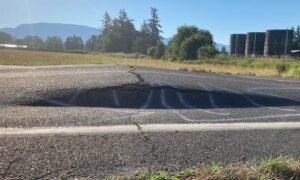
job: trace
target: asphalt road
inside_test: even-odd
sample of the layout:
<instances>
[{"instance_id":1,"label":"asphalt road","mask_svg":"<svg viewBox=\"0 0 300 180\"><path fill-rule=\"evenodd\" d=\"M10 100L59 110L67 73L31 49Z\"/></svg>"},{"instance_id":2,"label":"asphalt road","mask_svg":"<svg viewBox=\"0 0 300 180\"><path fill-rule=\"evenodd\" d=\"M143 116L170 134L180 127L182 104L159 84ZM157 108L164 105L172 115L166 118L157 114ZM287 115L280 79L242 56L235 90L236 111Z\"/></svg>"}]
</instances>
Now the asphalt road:
<instances>
[{"instance_id":1,"label":"asphalt road","mask_svg":"<svg viewBox=\"0 0 300 180\"><path fill-rule=\"evenodd\" d=\"M294 79L247 77L183 72L114 65L79 65L81 66L23 67L4 66L0 67L0 178L23 178L84 177L95 179L114 174L120 175L135 172L146 167L153 169L175 170L204 163L217 162L227 163L253 161L272 156L287 155L300 160L300 80Z\"/></svg>"}]
</instances>

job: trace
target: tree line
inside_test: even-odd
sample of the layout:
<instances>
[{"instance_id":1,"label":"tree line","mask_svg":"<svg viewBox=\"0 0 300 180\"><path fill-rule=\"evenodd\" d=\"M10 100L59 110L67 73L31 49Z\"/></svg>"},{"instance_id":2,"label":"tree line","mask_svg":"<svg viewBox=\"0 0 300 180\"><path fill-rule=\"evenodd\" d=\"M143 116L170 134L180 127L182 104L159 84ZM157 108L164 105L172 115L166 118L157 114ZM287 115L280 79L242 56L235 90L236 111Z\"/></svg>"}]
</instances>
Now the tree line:
<instances>
[{"instance_id":1,"label":"tree line","mask_svg":"<svg viewBox=\"0 0 300 180\"><path fill-rule=\"evenodd\" d=\"M144 54L156 59L160 58L170 60L196 59L201 58L208 58L214 56L217 52L214 43L212 34L207 30L203 30L193 26L182 26L178 28L176 33L167 46L162 41L162 27L160 23L160 19L156 8L151 8L150 18L143 21L138 30L133 23L134 20L129 17L124 9L120 9L118 17L113 18L106 12L102 19L101 31L100 35L93 35L84 43L81 37L75 36L68 37L64 42L60 37L54 36L48 37L45 41L37 36L27 36L22 39L15 39L8 34L4 33L0 33L0 43L13 43L21 45L26 45L28 49L37 50L57 51L74 50L79 50L96 51L104 53L117 53L121 52L126 53L137 53Z\"/></svg>"},{"instance_id":2,"label":"tree line","mask_svg":"<svg viewBox=\"0 0 300 180\"><path fill-rule=\"evenodd\" d=\"M0 31L0 44L11 44L26 45L28 49L35 50L60 51L71 50L78 50L99 51L105 53L114 53L118 52L129 53L137 53L146 54L150 53L150 55L156 58L161 58L164 53L165 46L162 41L161 33L162 33L160 22L158 15L158 10L155 8L151 8L151 18L144 21L139 30L136 30L132 19L130 19L124 9L121 9L117 18L112 19L108 13L106 12L102 20L101 35L93 35L85 42L83 42L82 38L74 35L75 36L68 37L64 42L59 36L53 36L49 37L45 40L37 36L27 36L21 39L17 39L6 33Z\"/></svg>"},{"instance_id":3,"label":"tree line","mask_svg":"<svg viewBox=\"0 0 300 180\"><path fill-rule=\"evenodd\" d=\"M129 53L136 53L147 54L155 58L161 58L164 53L165 46L162 41L161 33L162 33L160 21L158 14L158 10L155 8L151 8L151 17L148 19L143 21L139 30L136 29L133 23L133 20L129 18L127 14L124 9L121 9L118 17L112 19L110 15L106 12L102 20L101 34L99 37L98 44L95 48L100 51L106 53L114 53L118 52Z\"/></svg>"},{"instance_id":4,"label":"tree line","mask_svg":"<svg viewBox=\"0 0 300 180\"><path fill-rule=\"evenodd\" d=\"M201 29L195 26L189 26L185 25L178 28L176 33L166 46L162 41L162 27L160 23L160 19L156 8L151 8L150 18L143 21L138 30L134 24L134 20L130 18L124 9L121 9L117 17L113 18L106 12L102 18L101 31L100 35L93 35L85 42L83 42L82 38L75 35L67 38L64 42L60 37L52 36L44 40L37 36L27 36L22 39L16 39L8 34L0 32L0 44L14 43L21 45L25 45L30 49L35 50L58 51L71 51L78 50L95 51L105 53L117 53L121 52L126 53L137 53L144 54L156 59L164 59L172 61L203 59L214 57L218 53L227 53L224 46L221 52L216 49L212 34L207 30ZM291 28L294 30L293 49L300 49L300 25L296 28Z\"/></svg>"},{"instance_id":5,"label":"tree line","mask_svg":"<svg viewBox=\"0 0 300 180\"><path fill-rule=\"evenodd\" d=\"M44 40L38 36L27 36L23 38L19 39L17 39L13 37L9 34L8 33L0 32L0 44L12 44L23 45L27 46L27 48L31 50L35 50L40 51L38 50L52 51L56 51L58 52L68 50L85 50L86 48L82 38L74 35L75 36L68 37L64 42L60 37L56 36L50 36L45 40Z\"/></svg>"}]
</instances>

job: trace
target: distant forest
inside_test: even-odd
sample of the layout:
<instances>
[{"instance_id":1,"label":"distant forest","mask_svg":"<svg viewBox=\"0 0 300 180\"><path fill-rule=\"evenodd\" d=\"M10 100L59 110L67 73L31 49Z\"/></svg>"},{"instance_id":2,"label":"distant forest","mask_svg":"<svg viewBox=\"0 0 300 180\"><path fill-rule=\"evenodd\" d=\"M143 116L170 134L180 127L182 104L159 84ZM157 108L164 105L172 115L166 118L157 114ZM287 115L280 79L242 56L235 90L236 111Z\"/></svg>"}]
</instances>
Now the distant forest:
<instances>
[{"instance_id":1,"label":"distant forest","mask_svg":"<svg viewBox=\"0 0 300 180\"><path fill-rule=\"evenodd\" d=\"M195 26L184 26L178 27L177 32L170 41L168 45L165 45L162 41L161 33L163 32L158 13L157 8L151 8L150 18L143 21L138 30L134 25L133 21L127 14L124 9L120 9L118 17L113 18L106 12L102 19L101 34L91 36L85 43L81 37L75 36L68 37L64 42L59 36L51 36L44 40L37 36L27 36L21 39L14 38L9 34L0 31L0 44L11 44L26 45L31 50L56 51L56 52L67 51L72 51L112 53L137 53L147 55L155 59L178 60L184 60L203 59L210 58L219 53L227 53L225 47L223 47L221 52L218 52L215 46L212 34L207 30L200 29ZM300 26L296 27L293 27L294 32L293 49L300 49Z\"/></svg>"}]
</instances>

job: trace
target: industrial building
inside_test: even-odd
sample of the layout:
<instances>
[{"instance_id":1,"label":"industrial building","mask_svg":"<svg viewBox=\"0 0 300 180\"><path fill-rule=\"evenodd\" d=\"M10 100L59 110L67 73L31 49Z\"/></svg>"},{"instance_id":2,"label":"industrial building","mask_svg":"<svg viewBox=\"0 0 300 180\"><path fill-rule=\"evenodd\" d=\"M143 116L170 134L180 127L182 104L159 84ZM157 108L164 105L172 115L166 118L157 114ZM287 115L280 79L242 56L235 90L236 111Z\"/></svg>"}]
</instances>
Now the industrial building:
<instances>
[{"instance_id":1,"label":"industrial building","mask_svg":"<svg viewBox=\"0 0 300 180\"><path fill-rule=\"evenodd\" d=\"M290 55L291 53L292 48L293 32L292 30L268 30L266 34L264 51L264 55L267 56L283 56Z\"/></svg>"},{"instance_id":2,"label":"industrial building","mask_svg":"<svg viewBox=\"0 0 300 180\"><path fill-rule=\"evenodd\" d=\"M265 38L265 34L267 33L261 32L249 32L251 33L247 33L246 41L245 52L246 57L252 57L263 56L264 54Z\"/></svg>"},{"instance_id":3,"label":"industrial building","mask_svg":"<svg viewBox=\"0 0 300 180\"><path fill-rule=\"evenodd\" d=\"M270 57L274 56L279 57L286 56L290 56L292 51L293 31L291 30L268 30L266 33L262 32L250 32L246 34L232 34L230 37L230 55L233 56L259 57L260 56Z\"/></svg>"},{"instance_id":4,"label":"industrial building","mask_svg":"<svg viewBox=\"0 0 300 180\"><path fill-rule=\"evenodd\" d=\"M233 56L244 56L245 54L245 48L246 38L246 34L232 34L230 37L230 55Z\"/></svg>"}]
</instances>

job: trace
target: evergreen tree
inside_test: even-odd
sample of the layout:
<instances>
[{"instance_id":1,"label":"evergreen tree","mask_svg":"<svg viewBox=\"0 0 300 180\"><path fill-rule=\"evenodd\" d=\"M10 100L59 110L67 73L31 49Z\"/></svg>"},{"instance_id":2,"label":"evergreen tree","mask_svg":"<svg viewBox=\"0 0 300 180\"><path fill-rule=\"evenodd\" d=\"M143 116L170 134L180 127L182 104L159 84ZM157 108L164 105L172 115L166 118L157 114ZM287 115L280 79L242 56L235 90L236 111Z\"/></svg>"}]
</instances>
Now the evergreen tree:
<instances>
[{"instance_id":1,"label":"evergreen tree","mask_svg":"<svg viewBox=\"0 0 300 180\"><path fill-rule=\"evenodd\" d=\"M8 44L13 43L13 37L9 34L4 32L0 32L0 44Z\"/></svg>"},{"instance_id":2,"label":"evergreen tree","mask_svg":"<svg viewBox=\"0 0 300 180\"><path fill-rule=\"evenodd\" d=\"M132 22L134 20L130 19L129 18L125 10L126 9L121 9L119 12L119 16L116 20L117 23L121 26L127 24L128 22Z\"/></svg>"},{"instance_id":3,"label":"evergreen tree","mask_svg":"<svg viewBox=\"0 0 300 180\"><path fill-rule=\"evenodd\" d=\"M62 51L64 50L64 46L63 42L61 38L56 36L51 36L47 38L46 43L46 49L49 51Z\"/></svg>"},{"instance_id":4,"label":"evergreen tree","mask_svg":"<svg viewBox=\"0 0 300 180\"><path fill-rule=\"evenodd\" d=\"M102 24L101 31L102 29L102 34L104 34L110 31L112 26L112 20L110 16L106 11L105 13L102 20Z\"/></svg>"},{"instance_id":5,"label":"evergreen tree","mask_svg":"<svg viewBox=\"0 0 300 180\"><path fill-rule=\"evenodd\" d=\"M29 49L36 50L44 50L45 48L45 44L41 38L37 36L26 36L25 38L21 40L21 44L24 45L26 45Z\"/></svg>"},{"instance_id":6,"label":"evergreen tree","mask_svg":"<svg viewBox=\"0 0 300 180\"><path fill-rule=\"evenodd\" d=\"M66 50L82 50L84 46L83 39L82 41L81 37L75 36L76 35L69 37L68 37L65 42L65 46Z\"/></svg>"},{"instance_id":7,"label":"evergreen tree","mask_svg":"<svg viewBox=\"0 0 300 180\"><path fill-rule=\"evenodd\" d=\"M132 52L136 53L147 54L147 49L148 51L149 46L145 40L145 39L141 37L137 37L133 44L132 51Z\"/></svg>"},{"instance_id":8,"label":"evergreen tree","mask_svg":"<svg viewBox=\"0 0 300 180\"><path fill-rule=\"evenodd\" d=\"M158 10L155 8L151 8L151 17L148 21L148 24L150 32L150 36L152 45L154 45L159 41L161 41L162 37L160 35L163 31L161 30L162 26L161 26L159 17L158 16Z\"/></svg>"},{"instance_id":9,"label":"evergreen tree","mask_svg":"<svg viewBox=\"0 0 300 180\"><path fill-rule=\"evenodd\" d=\"M97 50L98 42L98 37L96 35L92 35L87 41L85 45L85 48L90 51L95 51Z\"/></svg>"},{"instance_id":10,"label":"evergreen tree","mask_svg":"<svg viewBox=\"0 0 300 180\"><path fill-rule=\"evenodd\" d=\"M141 26L140 31L140 35L146 42L150 43L151 41L151 31L149 25L146 20L144 20Z\"/></svg>"},{"instance_id":11,"label":"evergreen tree","mask_svg":"<svg viewBox=\"0 0 300 180\"><path fill-rule=\"evenodd\" d=\"M130 19L124 9L123 9L121 10L120 10L118 18L116 18L112 21L112 25L110 29L101 35L101 50L104 52L122 52L127 53L131 52L133 44L137 37L138 33L135 28L132 22L133 20ZM104 30L106 29L105 27Z\"/></svg>"}]
</instances>

